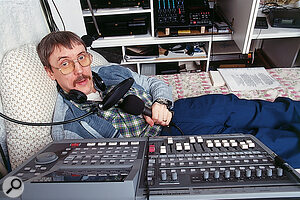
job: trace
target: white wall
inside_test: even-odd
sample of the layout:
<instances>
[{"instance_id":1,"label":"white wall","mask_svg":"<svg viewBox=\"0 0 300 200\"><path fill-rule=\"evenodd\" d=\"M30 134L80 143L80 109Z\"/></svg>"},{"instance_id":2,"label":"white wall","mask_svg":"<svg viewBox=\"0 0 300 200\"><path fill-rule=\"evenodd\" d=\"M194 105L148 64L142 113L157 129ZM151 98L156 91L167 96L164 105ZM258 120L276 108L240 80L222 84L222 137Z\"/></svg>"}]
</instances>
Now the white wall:
<instances>
[{"instance_id":1,"label":"white wall","mask_svg":"<svg viewBox=\"0 0 300 200\"><path fill-rule=\"evenodd\" d=\"M0 38L0 62L7 51L15 48L23 44L32 43L37 44L43 36L45 36L49 31L40 5L40 1L36 0L0 0L0 31L1 29Z\"/></svg>"},{"instance_id":2,"label":"white wall","mask_svg":"<svg viewBox=\"0 0 300 200\"><path fill-rule=\"evenodd\" d=\"M37 0L0 0L0 64L3 57L7 51L14 49L24 44L32 43L36 44L40 41L42 37L49 33L48 27L41 9L40 2ZM4 122L2 118L0 118L0 143L5 153L7 153L6 142L6 136ZM0 112L3 112L1 98L0 99ZM0 166L1 164L1 157L0 159ZM4 175L3 171L0 172Z\"/></svg>"}]
</instances>

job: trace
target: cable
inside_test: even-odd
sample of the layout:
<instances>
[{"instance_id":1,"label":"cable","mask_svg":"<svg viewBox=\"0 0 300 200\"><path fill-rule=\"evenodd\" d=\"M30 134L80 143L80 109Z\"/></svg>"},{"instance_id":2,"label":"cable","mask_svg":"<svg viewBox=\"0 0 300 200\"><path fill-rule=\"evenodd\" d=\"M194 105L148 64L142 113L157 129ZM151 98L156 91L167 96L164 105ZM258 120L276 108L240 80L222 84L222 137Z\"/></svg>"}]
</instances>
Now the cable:
<instances>
[{"instance_id":1,"label":"cable","mask_svg":"<svg viewBox=\"0 0 300 200\"><path fill-rule=\"evenodd\" d=\"M150 137L147 137L146 146L147 147L146 150L146 164L147 170L145 170L145 175L144 173L145 179L145 183L146 189L145 187L146 193L146 199L149 200L150 198L150 190L148 180L148 175L147 171L148 173L149 161L149 144L150 146L149 141L150 143L149 138Z\"/></svg>"},{"instance_id":2,"label":"cable","mask_svg":"<svg viewBox=\"0 0 300 200\"><path fill-rule=\"evenodd\" d=\"M170 122L170 124L169 125L174 127L179 131L181 135L184 135L183 131L180 129L181 128L177 126L174 122Z\"/></svg>"},{"instance_id":3,"label":"cable","mask_svg":"<svg viewBox=\"0 0 300 200\"><path fill-rule=\"evenodd\" d=\"M98 36L101 36L100 30L98 26L97 21L94 14L92 6L90 0L87 0L88 6L90 11L92 15L92 19L97 32Z\"/></svg>"},{"instance_id":4,"label":"cable","mask_svg":"<svg viewBox=\"0 0 300 200\"><path fill-rule=\"evenodd\" d=\"M92 109L92 110L85 114L77 118L76 118L69 120L58 122L43 123L39 123L25 122L14 119L7 116L1 113L0 112L0 117L1 117L11 122L23 125L34 126L49 126L60 125L74 122L84 118L94 113L95 111L95 109Z\"/></svg>"},{"instance_id":5,"label":"cable","mask_svg":"<svg viewBox=\"0 0 300 200\"><path fill-rule=\"evenodd\" d=\"M3 164L4 164L7 171L8 172L12 171L11 170L10 164L7 160L3 149L0 143L0 154L2 158L3 162Z\"/></svg>"},{"instance_id":6,"label":"cable","mask_svg":"<svg viewBox=\"0 0 300 200\"><path fill-rule=\"evenodd\" d=\"M47 0L40 0L41 5L47 22L49 28L51 32L54 32L59 30L53 18L49 4Z\"/></svg>"},{"instance_id":7,"label":"cable","mask_svg":"<svg viewBox=\"0 0 300 200\"><path fill-rule=\"evenodd\" d=\"M55 0L52 0L52 2L57 12L57 14L58 14L63 26L64 31L66 31L66 28L64 22L58 9L54 1ZM52 17L52 16L51 15L51 17Z\"/></svg>"}]
</instances>

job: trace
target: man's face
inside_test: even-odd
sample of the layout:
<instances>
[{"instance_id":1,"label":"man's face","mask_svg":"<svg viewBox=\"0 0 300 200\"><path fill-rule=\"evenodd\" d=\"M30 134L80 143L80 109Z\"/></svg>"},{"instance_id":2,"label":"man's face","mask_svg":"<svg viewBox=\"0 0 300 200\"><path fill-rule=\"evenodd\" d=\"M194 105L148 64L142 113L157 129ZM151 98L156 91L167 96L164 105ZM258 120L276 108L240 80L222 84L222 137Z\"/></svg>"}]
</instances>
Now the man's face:
<instances>
[{"instance_id":1,"label":"man's face","mask_svg":"<svg viewBox=\"0 0 300 200\"><path fill-rule=\"evenodd\" d=\"M48 75L52 80L56 80L61 87L64 91L68 92L72 89L78 90L86 94L86 95L90 93L95 91L93 85L91 68L90 66L82 67L79 63L74 60L78 60L77 59L81 54L86 52L85 47L82 45L73 44L73 48L69 49L62 46L56 47L52 53L49 58L49 62L51 66L52 72L49 68L45 67ZM66 60L75 61L74 71L70 73L65 75L61 73L61 71L56 68L60 68L61 64L65 62Z\"/></svg>"}]
</instances>

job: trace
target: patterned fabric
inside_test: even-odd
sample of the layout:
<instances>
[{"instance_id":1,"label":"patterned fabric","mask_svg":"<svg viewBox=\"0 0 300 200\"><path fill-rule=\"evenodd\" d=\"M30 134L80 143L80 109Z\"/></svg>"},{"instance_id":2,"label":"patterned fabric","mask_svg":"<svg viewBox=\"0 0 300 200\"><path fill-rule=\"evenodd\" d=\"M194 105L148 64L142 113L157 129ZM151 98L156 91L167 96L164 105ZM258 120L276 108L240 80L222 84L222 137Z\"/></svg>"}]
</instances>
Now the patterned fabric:
<instances>
[{"instance_id":1,"label":"patterned fabric","mask_svg":"<svg viewBox=\"0 0 300 200\"><path fill-rule=\"evenodd\" d=\"M47 75L39 59L34 45L25 45L17 49L9 51L3 59L0 72L0 86L4 113L8 116L15 119L28 122L51 122L54 107L57 94L55 84ZM5 121L7 137L7 145L12 168L15 168L39 150L52 140L49 133L51 127L47 126L41 127L36 127L21 125L7 121Z\"/></svg>"},{"instance_id":2,"label":"patterned fabric","mask_svg":"<svg viewBox=\"0 0 300 200\"><path fill-rule=\"evenodd\" d=\"M267 69L271 76L272 76L282 85L279 87L274 89L262 90L243 91L233 92L229 90L227 86L213 87L210 80L208 72L192 73L186 73L170 75L159 75L155 77L165 81L168 84L172 86L173 90L173 95L174 101L183 98L199 96L209 94L234 94L240 98L247 99L262 99L270 101L274 101L278 97L288 97L294 100L300 100L300 68L276 68L272 69Z\"/></svg>"}]
</instances>

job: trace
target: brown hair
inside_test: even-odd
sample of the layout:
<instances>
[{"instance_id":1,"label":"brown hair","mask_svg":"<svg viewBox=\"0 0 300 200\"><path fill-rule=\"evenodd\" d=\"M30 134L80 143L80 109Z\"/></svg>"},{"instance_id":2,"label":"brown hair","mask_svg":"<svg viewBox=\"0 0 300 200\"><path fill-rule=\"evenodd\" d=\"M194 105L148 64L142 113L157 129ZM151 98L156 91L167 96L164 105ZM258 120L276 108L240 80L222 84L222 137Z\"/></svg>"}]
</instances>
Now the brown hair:
<instances>
[{"instance_id":1,"label":"brown hair","mask_svg":"<svg viewBox=\"0 0 300 200\"><path fill-rule=\"evenodd\" d=\"M56 32L52 32L45 36L40 42L37 47L37 52L40 59L43 65L51 69L51 66L49 62L49 58L52 53L56 47L61 46L66 47L64 48L72 49L74 44L78 44L78 45L82 44L85 48L86 50L86 45L80 37L74 33L69 31L60 31Z\"/></svg>"}]
</instances>

